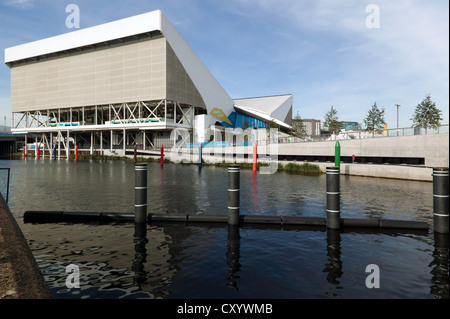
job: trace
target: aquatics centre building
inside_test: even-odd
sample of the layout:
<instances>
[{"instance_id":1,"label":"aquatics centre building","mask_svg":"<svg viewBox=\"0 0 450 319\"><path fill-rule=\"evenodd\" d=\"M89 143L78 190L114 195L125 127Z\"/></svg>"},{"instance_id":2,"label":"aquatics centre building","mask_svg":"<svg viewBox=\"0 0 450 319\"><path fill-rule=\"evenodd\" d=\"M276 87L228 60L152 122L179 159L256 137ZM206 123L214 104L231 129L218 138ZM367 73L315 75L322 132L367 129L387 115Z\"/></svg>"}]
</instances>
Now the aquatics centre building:
<instances>
[{"instance_id":1,"label":"aquatics centre building","mask_svg":"<svg viewBox=\"0 0 450 319\"><path fill-rule=\"evenodd\" d=\"M108 23L16 46L5 49L5 64L11 69L11 91L12 133L25 135L27 139L37 143L50 155L57 149L59 154L69 155L76 147L89 153L122 154L136 146L142 150L157 148L162 144L169 147L176 141L171 141L170 132L177 127L196 133L194 142L204 142L210 139L205 129L242 128L258 128L274 125L284 132L291 128L293 98L292 94L236 99L232 99L161 11L157 10Z\"/></svg>"}]
</instances>

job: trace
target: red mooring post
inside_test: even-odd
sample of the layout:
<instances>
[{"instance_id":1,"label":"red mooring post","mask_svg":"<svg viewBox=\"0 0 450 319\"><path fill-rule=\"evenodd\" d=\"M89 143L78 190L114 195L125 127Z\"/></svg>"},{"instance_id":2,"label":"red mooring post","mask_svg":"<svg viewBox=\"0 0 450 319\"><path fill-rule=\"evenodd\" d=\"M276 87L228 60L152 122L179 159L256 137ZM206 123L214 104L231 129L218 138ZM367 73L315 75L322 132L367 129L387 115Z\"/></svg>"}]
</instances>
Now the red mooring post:
<instances>
[{"instance_id":1,"label":"red mooring post","mask_svg":"<svg viewBox=\"0 0 450 319\"><path fill-rule=\"evenodd\" d=\"M78 146L75 146L75 161L79 160L78 159Z\"/></svg>"},{"instance_id":2,"label":"red mooring post","mask_svg":"<svg viewBox=\"0 0 450 319\"><path fill-rule=\"evenodd\" d=\"M253 144L253 172L256 172L257 168L257 145L255 141Z\"/></svg>"},{"instance_id":3,"label":"red mooring post","mask_svg":"<svg viewBox=\"0 0 450 319\"><path fill-rule=\"evenodd\" d=\"M23 150L23 160L25 160L25 155L26 157L25 153L26 155L26 149L24 145Z\"/></svg>"},{"instance_id":4,"label":"red mooring post","mask_svg":"<svg viewBox=\"0 0 450 319\"><path fill-rule=\"evenodd\" d=\"M37 157L36 157L38 161L40 158L40 148L38 144L37 146Z\"/></svg>"},{"instance_id":5,"label":"red mooring post","mask_svg":"<svg viewBox=\"0 0 450 319\"><path fill-rule=\"evenodd\" d=\"M161 168L163 167L164 155L164 148L162 144L161 147L161 151L160 160L160 164Z\"/></svg>"}]
</instances>

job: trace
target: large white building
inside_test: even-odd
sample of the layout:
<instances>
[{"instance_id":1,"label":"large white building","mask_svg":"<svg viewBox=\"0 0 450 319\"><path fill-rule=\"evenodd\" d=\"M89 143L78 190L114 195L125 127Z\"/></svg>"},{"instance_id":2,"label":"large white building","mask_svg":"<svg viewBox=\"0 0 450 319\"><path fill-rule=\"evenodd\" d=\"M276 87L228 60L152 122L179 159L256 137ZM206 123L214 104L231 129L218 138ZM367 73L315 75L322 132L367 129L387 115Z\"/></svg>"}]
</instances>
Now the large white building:
<instances>
[{"instance_id":1,"label":"large white building","mask_svg":"<svg viewBox=\"0 0 450 319\"><path fill-rule=\"evenodd\" d=\"M124 152L135 145L144 149L158 147L162 143L169 146L174 142L168 139L173 128L204 129L212 125L227 127L264 127L269 122L277 124L280 129L288 130L291 124L293 96L287 95L233 100L209 71L160 10L147 13L89 28L83 29L5 49L5 63L11 70L11 91L12 133L30 135L44 145L45 150L52 154L55 147L70 154L76 145L91 152Z\"/></svg>"}]
</instances>

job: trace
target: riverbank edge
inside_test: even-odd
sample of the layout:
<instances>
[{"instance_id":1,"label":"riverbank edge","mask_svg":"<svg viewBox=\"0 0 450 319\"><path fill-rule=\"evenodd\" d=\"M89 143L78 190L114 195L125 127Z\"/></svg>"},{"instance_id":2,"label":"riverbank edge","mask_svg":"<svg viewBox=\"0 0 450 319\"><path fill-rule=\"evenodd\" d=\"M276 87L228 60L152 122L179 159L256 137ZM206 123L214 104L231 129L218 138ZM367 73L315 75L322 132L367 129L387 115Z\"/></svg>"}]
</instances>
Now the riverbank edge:
<instances>
[{"instance_id":1,"label":"riverbank edge","mask_svg":"<svg viewBox=\"0 0 450 319\"><path fill-rule=\"evenodd\" d=\"M399 165L379 164L345 163L340 162L340 171L341 175L379 178L405 180L415 181L432 182L433 178L432 176L433 168L424 166ZM313 175L319 175L326 172L326 168L334 166L333 162L317 162L295 161L277 161L277 171L296 174ZM97 160L122 160L133 161L135 157L131 155L121 156L93 155L84 155L78 158L84 160L88 159ZM230 163L223 161L214 163L210 161L203 161L201 165L210 166L227 166L231 164L238 165L243 169L252 169L252 163L244 162ZM159 156L151 157L136 156L136 162L160 162ZM270 166L267 161L261 161L257 163L257 168ZM183 165L198 165L198 163L180 163ZM164 163L172 163L168 158L164 158Z\"/></svg>"},{"instance_id":2,"label":"riverbank edge","mask_svg":"<svg viewBox=\"0 0 450 319\"><path fill-rule=\"evenodd\" d=\"M432 175L433 167L401 164L400 165L361 163L346 163L340 162L340 171L341 175L403 180L429 182L433 181ZM334 163L330 162L287 161L277 161L277 172L282 172L307 175L319 175L326 172L326 168L334 166ZM79 154L77 160L117 160L134 161L134 155L117 156L93 154ZM203 166L227 166L231 164L238 165L243 169L252 169L252 163L244 162L238 162L230 163L225 161L215 162L207 159L201 162ZM136 162L160 162L160 156L136 156ZM267 161L258 161L257 168L270 166ZM164 163L173 163L168 157L164 157ZM189 163L179 163L183 165L197 165L199 163L191 162ZM70 155L69 160L75 160L74 156ZM26 158L34 159L34 157L28 157Z\"/></svg>"},{"instance_id":3,"label":"riverbank edge","mask_svg":"<svg viewBox=\"0 0 450 319\"><path fill-rule=\"evenodd\" d=\"M40 270L24 236L21 230L2 195L0 193L0 299L53 299L51 292Z\"/></svg>"}]
</instances>

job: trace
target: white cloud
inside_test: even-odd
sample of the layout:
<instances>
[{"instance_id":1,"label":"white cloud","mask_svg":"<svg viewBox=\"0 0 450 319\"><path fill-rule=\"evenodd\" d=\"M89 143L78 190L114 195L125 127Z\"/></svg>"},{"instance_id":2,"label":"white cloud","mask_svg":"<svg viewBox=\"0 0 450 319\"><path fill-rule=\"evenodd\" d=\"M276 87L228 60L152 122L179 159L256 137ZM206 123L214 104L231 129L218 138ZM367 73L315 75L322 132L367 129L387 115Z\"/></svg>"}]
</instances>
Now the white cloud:
<instances>
[{"instance_id":1,"label":"white cloud","mask_svg":"<svg viewBox=\"0 0 450 319\"><path fill-rule=\"evenodd\" d=\"M7 2L6 0L6 5L17 7L23 9L27 9L33 7L33 4L34 0L8 0Z\"/></svg>"},{"instance_id":2,"label":"white cloud","mask_svg":"<svg viewBox=\"0 0 450 319\"><path fill-rule=\"evenodd\" d=\"M429 91L444 112L444 118L448 124L449 50L448 1L438 1L399 0L395 1L379 0L356 0L338 1L316 0L295 1L279 0L264 0L240 1L233 2L238 7L233 10L246 12L252 6L254 15L264 18L267 22L284 31L283 37L293 43L297 42L298 56L292 53L286 63L291 63L295 60L305 62L304 69L310 69L312 65L316 74L315 83L299 80L299 83L307 86L297 93L297 101L308 101L316 106L328 109L332 103L340 105L342 113L350 117L357 116L361 122L367 110L360 109L369 106L375 101L384 101L388 108L397 103L404 105L404 112L409 114ZM380 8L380 28L370 29L366 27L366 7L373 2ZM314 50L306 54L299 44L304 36L309 41L316 42ZM410 125L408 116L404 116L403 126ZM298 77L302 79L303 73L300 67ZM329 70L320 67L323 63Z\"/></svg>"}]
</instances>

